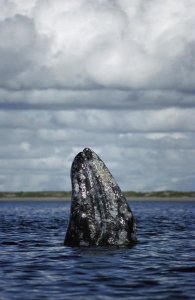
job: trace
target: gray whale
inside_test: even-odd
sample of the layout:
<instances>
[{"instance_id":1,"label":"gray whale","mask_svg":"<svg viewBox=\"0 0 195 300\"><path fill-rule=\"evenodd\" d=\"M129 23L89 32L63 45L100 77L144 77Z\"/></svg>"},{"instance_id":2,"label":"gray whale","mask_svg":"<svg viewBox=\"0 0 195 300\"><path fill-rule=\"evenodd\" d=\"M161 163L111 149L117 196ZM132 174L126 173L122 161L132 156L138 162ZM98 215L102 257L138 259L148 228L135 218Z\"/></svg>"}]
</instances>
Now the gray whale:
<instances>
[{"instance_id":1,"label":"gray whale","mask_svg":"<svg viewBox=\"0 0 195 300\"><path fill-rule=\"evenodd\" d=\"M65 237L64 244L70 246L96 246L119 245L127 245L136 242L135 221L131 210L117 183L104 163L95 152L88 148L85 148L82 152L78 153L73 161L71 169L72 193L72 198L69 225Z\"/></svg>"}]
</instances>

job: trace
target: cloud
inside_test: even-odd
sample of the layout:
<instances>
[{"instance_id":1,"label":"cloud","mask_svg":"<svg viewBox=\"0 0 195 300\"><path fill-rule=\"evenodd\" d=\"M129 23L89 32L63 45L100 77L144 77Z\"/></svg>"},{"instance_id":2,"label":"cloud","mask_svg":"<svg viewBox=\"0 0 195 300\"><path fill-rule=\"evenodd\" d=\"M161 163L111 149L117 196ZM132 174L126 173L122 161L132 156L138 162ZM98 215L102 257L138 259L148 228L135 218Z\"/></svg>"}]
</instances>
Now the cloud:
<instances>
[{"instance_id":1,"label":"cloud","mask_svg":"<svg viewBox=\"0 0 195 300\"><path fill-rule=\"evenodd\" d=\"M62 112L58 112L54 113L53 118L54 123L59 127L65 127L78 128L78 122L79 124L79 128L85 130L90 129L91 131L110 132L120 133L151 132L173 132L177 131L181 132L195 131L195 121L193 117L195 113L195 109L186 109L170 108L168 109L162 109L158 111L154 110L130 111L121 111L119 110L110 112L106 111L88 110L82 111Z\"/></svg>"},{"instance_id":2,"label":"cloud","mask_svg":"<svg viewBox=\"0 0 195 300\"><path fill-rule=\"evenodd\" d=\"M26 89L18 90L12 90L0 89L0 109L33 110L66 110L89 109L98 109L102 110L106 109L117 110L156 110L175 107L182 108L194 108L195 106L194 95L178 92L168 91L168 92L156 90L148 91L135 91L107 90L86 90L88 91L71 90L65 91L61 89L59 90L54 89L38 90L30 90Z\"/></svg>"},{"instance_id":3,"label":"cloud","mask_svg":"<svg viewBox=\"0 0 195 300\"><path fill-rule=\"evenodd\" d=\"M143 1L108 1L104 0L98 1L74 0L69 3L61 0L52 1L36 0L28 2L24 1L1 1L0 25L0 38L2 42L0 48L0 109L75 109L79 108L106 109L156 109L175 106L180 107L194 107L195 66L194 61L194 54L195 36L193 28L195 13L193 1L153 1L147 2Z\"/></svg>"},{"instance_id":4,"label":"cloud","mask_svg":"<svg viewBox=\"0 0 195 300\"><path fill-rule=\"evenodd\" d=\"M30 1L0 0L0 137L0 189L5 190L70 189L69 171L72 160L78 151L87 146L92 147L105 161L123 189L141 190L176 189L194 189L194 171L195 123L194 119L195 107L195 64L194 60L195 40L194 24L195 6L193 0L154 1L134 0L74 0L70 1L58 0L36 0Z\"/></svg>"},{"instance_id":5,"label":"cloud","mask_svg":"<svg viewBox=\"0 0 195 300\"><path fill-rule=\"evenodd\" d=\"M5 18L1 17L0 36L2 41L0 55L3 66L1 73L4 79L1 86L5 88L24 88L41 89L45 88L80 89L108 88L123 89L157 89L189 91L194 91L195 78L194 73L194 54L195 37L193 26L195 14L192 1L152 1L146 3L142 1L95 1L77 0L70 3L59 0L53 1L38 0L28 4L23 1L19 6L18 1L1 1Z\"/></svg>"},{"instance_id":6,"label":"cloud","mask_svg":"<svg viewBox=\"0 0 195 300\"><path fill-rule=\"evenodd\" d=\"M85 147L89 146L99 154L106 163L123 189L128 190L177 189L194 188L192 180L195 176L193 168L195 143L194 134L193 110L166 109L159 111L134 111L96 110L54 111L8 111L0 112L0 132L1 136L0 145L0 161L2 190L32 190L43 189L71 190L69 173L72 161L75 155Z\"/></svg>"}]
</instances>

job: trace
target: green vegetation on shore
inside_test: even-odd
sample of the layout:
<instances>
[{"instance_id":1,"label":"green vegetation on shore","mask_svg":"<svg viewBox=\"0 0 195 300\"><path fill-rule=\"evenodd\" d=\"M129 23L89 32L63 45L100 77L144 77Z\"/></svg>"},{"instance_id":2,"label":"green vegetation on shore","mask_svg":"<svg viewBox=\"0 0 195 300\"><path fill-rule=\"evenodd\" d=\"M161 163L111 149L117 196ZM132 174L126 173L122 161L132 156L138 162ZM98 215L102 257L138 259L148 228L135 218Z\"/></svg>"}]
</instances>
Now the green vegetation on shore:
<instances>
[{"instance_id":1,"label":"green vegetation on shore","mask_svg":"<svg viewBox=\"0 0 195 300\"><path fill-rule=\"evenodd\" d=\"M0 198L51 198L49 197L56 198L70 198L71 196L71 192L57 191L38 191L34 192L30 191L24 192L20 191L22 192L0 192Z\"/></svg>"},{"instance_id":2,"label":"green vegetation on shore","mask_svg":"<svg viewBox=\"0 0 195 300\"><path fill-rule=\"evenodd\" d=\"M160 191L144 192L140 192L126 191L124 193L126 197L132 197L137 198L135 197L151 198L149 197L158 198L183 198L187 197L191 198L195 198L195 192L193 191L189 192L175 191Z\"/></svg>"},{"instance_id":3,"label":"green vegetation on shore","mask_svg":"<svg viewBox=\"0 0 195 300\"><path fill-rule=\"evenodd\" d=\"M42 191L32 192L28 191L30 192L0 192L0 198L5 198L9 199L14 198L70 198L71 196L71 192L67 191L68 192L62 191ZM143 192L125 191L124 193L126 197L137 198L188 198L195 198L195 191L191 192L171 191L165 191L147 192Z\"/></svg>"}]
</instances>

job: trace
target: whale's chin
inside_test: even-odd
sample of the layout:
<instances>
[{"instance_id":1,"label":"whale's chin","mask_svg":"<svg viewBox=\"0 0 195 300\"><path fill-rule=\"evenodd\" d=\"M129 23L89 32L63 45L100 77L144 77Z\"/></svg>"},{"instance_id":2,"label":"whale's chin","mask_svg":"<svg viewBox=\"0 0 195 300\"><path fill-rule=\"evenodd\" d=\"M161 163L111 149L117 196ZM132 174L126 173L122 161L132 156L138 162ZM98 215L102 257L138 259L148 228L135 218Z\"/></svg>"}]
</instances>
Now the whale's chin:
<instances>
[{"instance_id":1,"label":"whale's chin","mask_svg":"<svg viewBox=\"0 0 195 300\"><path fill-rule=\"evenodd\" d=\"M65 245L72 246L90 246L127 245L136 242L135 223L132 212L128 204L117 183L104 163L95 152L88 148L85 148L82 152L78 153L73 162L71 170L72 192L72 199L70 217L69 223L64 242Z\"/></svg>"}]
</instances>

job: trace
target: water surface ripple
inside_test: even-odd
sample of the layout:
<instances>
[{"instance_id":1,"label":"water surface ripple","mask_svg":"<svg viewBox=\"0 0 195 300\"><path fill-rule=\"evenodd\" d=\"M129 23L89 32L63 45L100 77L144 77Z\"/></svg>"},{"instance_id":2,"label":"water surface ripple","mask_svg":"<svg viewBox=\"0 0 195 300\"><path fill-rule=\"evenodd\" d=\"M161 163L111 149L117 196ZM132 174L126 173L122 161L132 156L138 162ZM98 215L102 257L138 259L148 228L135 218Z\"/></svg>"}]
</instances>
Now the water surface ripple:
<instances>
[{"instance_id":1,"label":"water surface ripple","mask_svg":"<svg viewBox=\"0 0 195 300\"><path fill-rule=\"evenodd\" d=\"M186 201L163 202L147 201L140 202L131 201L130 205L136 218L139 243L132 247L120 248L101 247L97 248L72 248L63 246L64 237L68 222L70 202L57 201L49 202L14 202L0 202L0 299L21 299L77 299L131 299L135 300L150 299L194 299L195 291L195 211L194 202Z\"/></svg>"}]
</instances>

